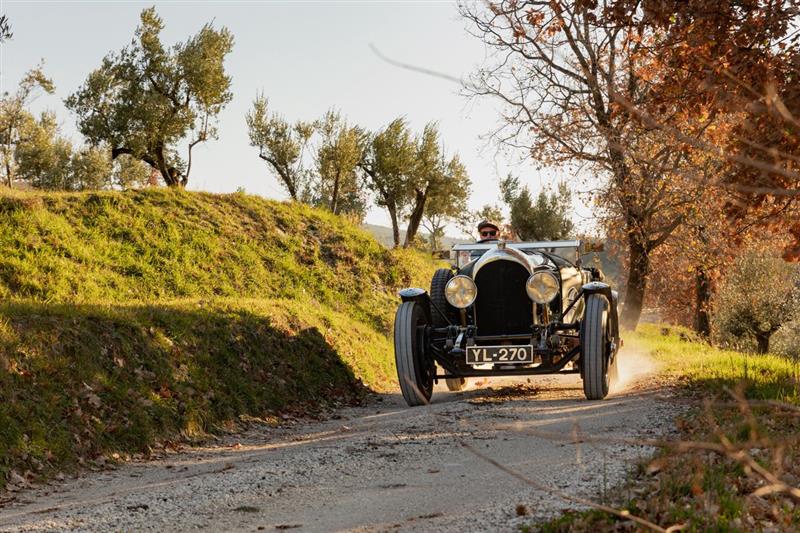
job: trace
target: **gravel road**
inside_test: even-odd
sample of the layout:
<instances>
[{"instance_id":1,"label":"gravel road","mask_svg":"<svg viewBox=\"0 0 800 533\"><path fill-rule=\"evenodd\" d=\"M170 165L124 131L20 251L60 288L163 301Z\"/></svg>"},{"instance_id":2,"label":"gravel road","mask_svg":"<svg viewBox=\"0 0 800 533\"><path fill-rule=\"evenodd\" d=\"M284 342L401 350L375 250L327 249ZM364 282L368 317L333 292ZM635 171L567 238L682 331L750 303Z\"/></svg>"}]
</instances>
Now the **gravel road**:
<instances>
[{"instance_id":1,"label":"gravel road","mask_svg":"<svg viewBox=\"0 0 800 533\"><path fill-rule=\"evenodd\" d=\"M648 360L622 351L624 385L605 402L584 401L580 381L575 375L472 382L465 393L449 393L438 388L432 406L406 409L399 394L378 396L365 407L343 409L324 422L301 422L285 428L258 428L224 439L219 444L171 454L157 461L134 463L25 491L0 509L0 531L257 531L261 530L338 531L512 531L575 505L514 477L477 455L483 455L539 484L580 497L599 500L624 483L636 461L652 452L648 447L626 444L577 442L576 434L627 439L660 437L672 432L674 417L686 407L660 380ZM524 505L528 515L516 516L519 505Z\"/></svg>"}]
</instances>

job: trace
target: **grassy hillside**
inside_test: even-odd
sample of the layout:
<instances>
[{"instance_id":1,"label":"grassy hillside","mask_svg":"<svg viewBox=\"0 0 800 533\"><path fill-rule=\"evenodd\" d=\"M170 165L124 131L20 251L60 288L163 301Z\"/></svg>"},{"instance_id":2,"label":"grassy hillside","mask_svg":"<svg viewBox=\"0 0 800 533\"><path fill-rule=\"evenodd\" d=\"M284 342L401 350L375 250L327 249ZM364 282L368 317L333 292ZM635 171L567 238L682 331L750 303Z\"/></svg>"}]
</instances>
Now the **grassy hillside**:
<instances>
[{"instance_id":1,"label":"grassy hillside","mask_svg":"<svg viewBox=\"0 0 800 533\"><path fill-rule=\"evenodd\" d=\"M725 390L734 390L737 386L744 387L741 392L750 400L773 400L800 405L800 361L777 354L754 354L718 348L702 341L694 332L685 327L642 324L634 334L626 335L626 341L634 350L647 353L663 365L662 373L678 378L682 384L693 390L711 394L727 394Z\"/></svg>"},{"instance_id":2,"label":"grassy hillside","mask_svg":"<svg viewBox=\"0 0 800 533\"><path fill-rule=\"evenodd\" d=\"M69 194L7 193L0 195L0 405L0 481L67 468L81 461L116 452L145 451L157 440L195 437L244 416L265 418L286 410L306 411L359 397L363 383L379 391L395 386L390 334L398 287L427 284L434 264L416 252L388 251L364 231L336 216L300 205L275 202L243 194L219 195L163 190L146 191Z\"/></svg>"}]
</instances>

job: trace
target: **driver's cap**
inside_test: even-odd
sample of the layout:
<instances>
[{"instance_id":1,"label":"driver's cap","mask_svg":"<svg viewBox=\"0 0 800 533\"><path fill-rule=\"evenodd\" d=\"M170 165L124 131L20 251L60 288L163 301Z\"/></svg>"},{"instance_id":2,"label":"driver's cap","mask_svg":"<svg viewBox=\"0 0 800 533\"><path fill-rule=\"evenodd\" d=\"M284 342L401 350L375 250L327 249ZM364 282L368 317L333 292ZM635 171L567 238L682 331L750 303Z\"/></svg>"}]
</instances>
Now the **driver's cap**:
<instances>
[{"instance_id":1,"label":"driver's cap","mask_svg":"<svg viewBox=\"0 0 800 533\"><path fill-rule=\"evenodd\" d=\"M478 224L477 228L478 232L482 231L484 228L489 227L493 228L497 231L499 231L499 225L492 221L488 220L483 220Z\"/></svg>"}]
</instances>

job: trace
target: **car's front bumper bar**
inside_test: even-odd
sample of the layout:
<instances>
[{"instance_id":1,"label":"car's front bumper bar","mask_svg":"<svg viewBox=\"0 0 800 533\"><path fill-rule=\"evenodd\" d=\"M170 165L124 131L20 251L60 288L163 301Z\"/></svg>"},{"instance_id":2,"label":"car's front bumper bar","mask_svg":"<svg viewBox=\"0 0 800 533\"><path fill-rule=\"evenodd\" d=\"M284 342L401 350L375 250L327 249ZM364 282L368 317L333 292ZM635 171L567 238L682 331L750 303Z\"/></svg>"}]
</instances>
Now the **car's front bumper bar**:
<instances>
[{"instance_id":1,"label":"car's front bumper bar","mask_svg":"<svg viewBox=\"0 0 800 533\"><path fill-rule=\"evenodd\" d=\"M532 366L511 367L514 365L500 365L496 364L490 369L482 369L471 367L460 367L455 364L451 354L434 354L434 360L445 370L445 374L437 375L435 379L443 379L463 377L517 376L522 375L538 375L562 373L566 374L579 373L578 367L568 370L563 370L568 364L578 358L580 351L580 347L576 347L560 357L556 363L542 363Z\"/></svg>"}]
</instances>

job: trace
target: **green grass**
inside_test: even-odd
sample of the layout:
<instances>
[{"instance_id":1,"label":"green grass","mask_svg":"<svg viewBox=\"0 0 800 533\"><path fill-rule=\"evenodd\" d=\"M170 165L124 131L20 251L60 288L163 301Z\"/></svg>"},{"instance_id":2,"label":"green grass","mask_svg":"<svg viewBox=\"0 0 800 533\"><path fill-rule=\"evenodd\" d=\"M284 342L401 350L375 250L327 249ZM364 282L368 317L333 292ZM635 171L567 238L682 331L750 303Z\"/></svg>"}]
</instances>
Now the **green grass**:
<instances>
[{"instance_id":1,"label":"green grass","mask_svg":"<svg viewBox=\"0 0 800 533\"><path fill-rule=\"evenodd\" d=\"M649 355L662 365L661 372L672 377L676 386L684 389L695 402L695 408L677 421L681 440L718 443L721 435L734 444L741 443L745 449L757 448L761 450L758 460L768 469L800 480L800 418L759 400L797 404L800 375L797 362L783 356L748 354L719 349L703 342L685 328L645 324L639 327L637 332L624 334L626 348ZM725 532L769 529L797 531L800 526L800 507L777 495L755 500L749 496L759 485L739 463L730 458L703 452L679 452L664 446L653 459L660 465L658 475L647 474L643 464L633 484L640 496L625 498L629 487L621 487L616 492L621 496L613 504L663 527L681 524L684 531L702 532L711 531ZM577 512L570 511L543 524L536 524L528 530L552 532L584 532L627 530L630 524L623 525L617 517L595 510ZM744 394L748 400L756 400L747 412L741 411L729 394L733 391ZM701 400L711 400L706 406Z\"/></svg>"},{"instance_id":2,"label":"green grass","mask_svg":"<svg viewBox=\"0 0 800 533\"><path fill-rule=\"evenodd\" d=\"M795 361L785 356L770 354L763 355L719 349L699 340L691 331L681 327L646 324L639 327L635 334L625 334L625 342L630 348L647 354L664 365L662 371L677 378L692 389L715 393L744 384L746 396L751 399L783 401L796 404L800 403L800 361Z\"/></svg>"},{"instance_id":3,"label":"green grass","mask_svg":"<svg viewBox=\"0 0 800 533\"><path fill-rule=\"evenodd\" d=\"M345 310L364 320L387 324L386 308L395 287L411 282L422 264L412 253L391 252L376 242L369 234L338 216L300 204L276 202L244 194L219 195L157 189L144 191L55 194L7 193L0 195L0 298L25 299L48 302L96 303L106 301L158 301L165 298L217 297L294 298L308 296L337 310Z\"/></svg>"},{"instance_id":4,"label":"green grass","mask_svg":"<svg viewBox=\"0 0 800 533\"><path fill-rule=\"evenodd\" d=\"M366 390L387 390L395 387L390 331L399 287L427 285L435 263L415 251L388 251L367 233L341 218L303 205L270 201L242 194L220 195L162 190L68 194L0 193L0 389L0 487L11 471L32 477L74 468L84 461L117 453L146 452L157 442L194 439L248 417L271 419L279 412L312 413L325 406L357 401Z\"/></svg>"}]
</instances>

